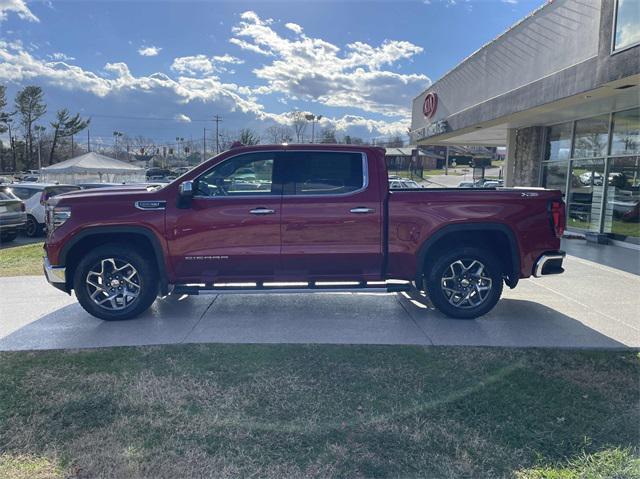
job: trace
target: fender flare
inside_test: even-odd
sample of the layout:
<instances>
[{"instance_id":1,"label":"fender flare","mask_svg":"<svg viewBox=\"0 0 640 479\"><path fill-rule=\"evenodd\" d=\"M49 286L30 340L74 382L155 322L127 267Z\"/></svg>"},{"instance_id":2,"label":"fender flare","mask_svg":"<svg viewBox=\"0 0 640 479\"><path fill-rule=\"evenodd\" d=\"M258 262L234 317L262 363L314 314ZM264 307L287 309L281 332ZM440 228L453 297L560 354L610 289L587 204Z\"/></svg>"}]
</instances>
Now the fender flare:
<instances>
[{"instance_id":1,"label":"fender flare","mask_svg":"<svg viewBox=\"0 0 640 479\"><path fill-rule=\"evenodd\" d=\"M160 276L160 291L162 295L168 294L168 283L165 258L158 236L149 228L141 226L92 226L82 230L77 234L62 247L60 254L60 264L66 265L67 256L74 246L83 240L92 236L99 236L105 234L113 234L124 233L144 236L150 242L158 268L158 272Z\"/></svg>"},{"instance_id":2,"label":"fender flare","mask_svg":"<svg viewBox=\"0 0 640 479\"><path fill-rule=\"evenodd\" d=\"M496 231L505 234L508 242L511 256L512 269L507 275L505 281L510 288L514 288L518 283L520 276L520 249L513 230L505 224L501 223L480 223L450 224L439 229L423 242L418 251L417 258L417 273L416 278L417 282L422 276L426 257L429 250L436 242L446 235L458 233Z\"/></svg>"}]
</instances>

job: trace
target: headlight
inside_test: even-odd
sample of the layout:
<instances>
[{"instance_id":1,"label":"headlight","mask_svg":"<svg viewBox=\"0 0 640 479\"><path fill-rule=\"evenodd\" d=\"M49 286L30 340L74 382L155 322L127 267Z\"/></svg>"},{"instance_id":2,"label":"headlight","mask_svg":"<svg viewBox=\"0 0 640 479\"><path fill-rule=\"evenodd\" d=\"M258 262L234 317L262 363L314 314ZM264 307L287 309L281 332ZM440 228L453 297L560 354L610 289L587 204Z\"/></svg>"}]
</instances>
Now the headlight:
<instances>
[{"instance_id":1,"label":"headlight","mask_svg":"<svg viewBox=\"0 0 640 479\"><path fill-rule=\"evenodd\" d=\"M71 209L67 207L49 207L47 216L48 230L52 232L52 231L60 226L66 222L71 216Z\"/></svg>"}]
</instances>

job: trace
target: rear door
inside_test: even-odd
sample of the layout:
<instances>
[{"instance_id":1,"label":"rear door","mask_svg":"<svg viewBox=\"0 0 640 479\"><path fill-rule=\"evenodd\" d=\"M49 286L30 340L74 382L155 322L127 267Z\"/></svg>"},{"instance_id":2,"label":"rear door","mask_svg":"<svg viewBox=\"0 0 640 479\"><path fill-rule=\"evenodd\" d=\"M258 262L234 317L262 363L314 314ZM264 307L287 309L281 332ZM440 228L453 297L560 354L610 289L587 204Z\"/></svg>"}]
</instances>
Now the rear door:
<instances>
[{"instance_id":1,"label":"rear door","mask_svg":"<svg viewBox=\"0 0 640 479\"><path fill-rule=\"evenodd\" d=\"M370 176L367 157L364 153L349 151L296 151L281 153L283 177L281 267L279 276L291 280L371 280L380 278L382 266L382 222L381 199L377 178L373 182Z\"/></svg>"}]
</instances>

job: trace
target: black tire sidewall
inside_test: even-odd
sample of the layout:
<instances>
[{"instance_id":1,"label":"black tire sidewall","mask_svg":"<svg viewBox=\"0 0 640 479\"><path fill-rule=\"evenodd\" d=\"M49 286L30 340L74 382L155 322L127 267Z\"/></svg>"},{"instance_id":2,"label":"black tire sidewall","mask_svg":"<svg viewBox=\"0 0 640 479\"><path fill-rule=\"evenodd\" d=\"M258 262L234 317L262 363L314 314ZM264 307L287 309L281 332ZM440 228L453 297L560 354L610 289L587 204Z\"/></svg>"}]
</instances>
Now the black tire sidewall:
<instances>
[{"instance_id":1,"label":"black tire sidewall","mask_svg":"<svg viewBox=\"0 0 640 479\"><path fill-rule=\"evenodd\" d=\"M42 231L42 226L37 222L36 218L30 215L29 215L27 219L27 224L24 231L25 231L25 235L32 238L40 236ZM32 233L30 235L29 230L29 226L30 224L34 224L35 226Z\"/></svg>"},{"instance_id":2,"label":"black tire sidewall","mask_svg":"<svg viewBox=\"0 0 640 479\"><path fill-rule=\"evenodd\" d=\"M478 248L462 247L450 251L437 258L426 275L427 290L428 296L436 308L449 317L456 319L474 319L487 313L496 305L502 293L503 285L503 269L501 261L489 252ZM479 306L467 309L457 308L449 303L441 286L441 279L446 269L457 260L473 260L477 260L484 264L487 272L492 281L492 287L489 293L489 297Z\"/></svg>"},{"instance_id":3,"label":"black tire sidewall","mask_svg":"<svg viewBox=\"0 0 640 479\"><path fill-rule=\"evenodd\" d=\"M158 285L156 269L153 262L126 244L109 244L97 248L86 254L76 267L73 279L73 285L76 297L83 308L90 314L103 320L114 321L132 319L146 310L155 301L158 291ZM87 291L85 280L88 273L95 264L105 258L117 258L131 263L137 271L140 281L141 293L130 306L122 310L112 311L102 308L93 302Z\"/></svg>"}]
</instances>

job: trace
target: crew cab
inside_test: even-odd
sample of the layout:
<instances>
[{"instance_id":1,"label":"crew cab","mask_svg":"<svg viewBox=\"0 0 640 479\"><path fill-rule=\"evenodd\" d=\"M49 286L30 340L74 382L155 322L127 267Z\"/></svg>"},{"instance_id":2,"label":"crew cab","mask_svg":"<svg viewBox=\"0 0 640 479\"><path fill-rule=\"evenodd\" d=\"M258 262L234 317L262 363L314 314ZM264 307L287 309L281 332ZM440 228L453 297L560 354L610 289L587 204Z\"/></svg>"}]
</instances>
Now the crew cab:
<instances>
[{"instance_id":1,"label":"crew cab","mask_svg":"<svg viewBox=\"0 0 640 479\"><path fill-rule=\"evenodd\" d=\"M437 308L452 318L475 318L490 311L500 298L504 283L513 289L521 278L561 273L564 254L559 248L566 218L561 191L538 189L412 189L390 190L383 148L343 145L263 145L233 148L201 164L169 184L153 186L126 186L66 193L48 200L44 268L50 283L69 294L72 290L86 311L105 320L131 319L146 310L159 295L267 292L369 291L380 292L422 289Z\"/></svg>"}]
</instances>

